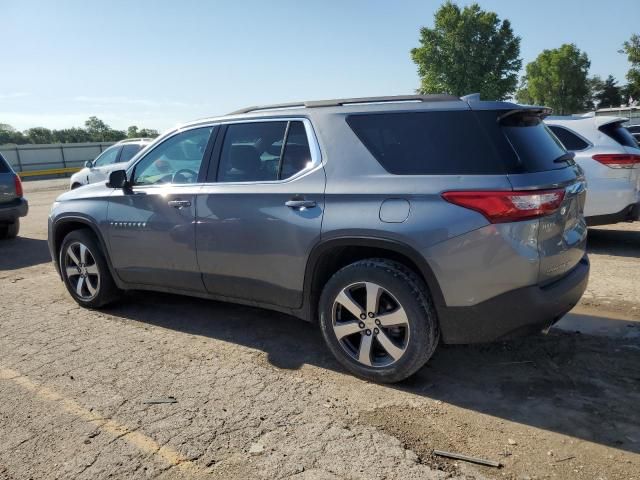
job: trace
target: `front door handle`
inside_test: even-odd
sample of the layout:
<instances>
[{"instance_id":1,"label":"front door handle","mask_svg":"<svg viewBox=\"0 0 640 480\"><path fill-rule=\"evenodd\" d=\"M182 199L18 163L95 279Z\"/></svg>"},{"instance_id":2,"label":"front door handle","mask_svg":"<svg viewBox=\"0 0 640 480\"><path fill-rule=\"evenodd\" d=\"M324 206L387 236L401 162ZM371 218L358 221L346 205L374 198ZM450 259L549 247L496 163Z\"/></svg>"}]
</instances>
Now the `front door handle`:
<instances>
[{"instance_id":1,"label":"front door handle","mask_svg":"<svg viewBox=\"0 0 640 480\"><path fill-rule=\"evenodd\" d=\"M171 200L167 202L169 206L180 209L183 208L192 206L191 205L191 201L187 200Z\"/></svg>"},{"instance_id":2,"label":"front door handle","mask_svg":"<svg viewBox=\"0 0 640 480\"><path fill-rule=\"evenodd\" d=\"M297 199L293 199L286 202L285 205L290 208L296 209L307 208L312 208L316 206L316 202L312 200Z\"/></svg>"}]
</instances>

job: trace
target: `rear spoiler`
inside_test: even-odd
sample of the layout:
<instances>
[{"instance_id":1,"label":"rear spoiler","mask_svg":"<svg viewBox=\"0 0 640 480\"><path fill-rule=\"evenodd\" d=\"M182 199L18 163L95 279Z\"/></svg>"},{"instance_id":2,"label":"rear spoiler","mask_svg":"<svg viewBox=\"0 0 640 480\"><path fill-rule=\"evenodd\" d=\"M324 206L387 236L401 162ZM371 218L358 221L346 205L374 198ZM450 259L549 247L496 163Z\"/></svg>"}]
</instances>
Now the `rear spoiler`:
<instances>
[{"instance_id":1,"label":"rear spoiler","mask_svg":"<svg viewBox=\"0 0 640 480\"><path fill-rule=\"evenodd\" d=\"M513 109L499 115L497 119L498 123L511 116L520 114L524 114L528 115L537 116L543 119L548 116L552 113L552 109L548 107L534 106L522 106L522 108Z\"/></svg>"},{"instance_id":2,"label":"rear spoiler","mask_svg":"<svg viewBox=\"0 0 640 480\"><path fill-rule=\"evenodd\" d=\"M599 128L611 124L628 122L630 119L622 117L606 116L595 116L594 119L597 128Z\"/></svg>"}]
</instances>

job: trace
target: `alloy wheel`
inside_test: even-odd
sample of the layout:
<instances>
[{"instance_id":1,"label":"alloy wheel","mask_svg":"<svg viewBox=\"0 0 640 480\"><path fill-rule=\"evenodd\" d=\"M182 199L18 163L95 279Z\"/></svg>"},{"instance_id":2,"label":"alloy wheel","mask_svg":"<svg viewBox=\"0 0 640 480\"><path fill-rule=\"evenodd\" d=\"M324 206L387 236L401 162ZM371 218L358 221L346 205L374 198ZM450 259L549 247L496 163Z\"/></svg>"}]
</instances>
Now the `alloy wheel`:
<instances>
[{"instance_id":1,"label":"alloy wheel","mask_svg":"<svg viewBox=\"0 0 640 480\"><path fill-rule=\"evenodd\" d=\"M342 349L352 358L365 366L374 367L387 367L397 362L404 354L409 343L410 328L408 318L405 310L400 303L389 291L377 284L370 282L359 282L343 288L334 300L332 318L333 331Z\"/></svg>"},{"instance_id":2,"label":"alloy wheel","mask_svg":"<svg viewBox=\"0 0 640 480\"><path fill-rule=\"evenodd\" d=\"M91 300L98 294L100 286L100 279L99 268L93 255L87 246L79 242L74 242L69 245L64 253L64 259L63 266L68 282L72 289L79 298L86 301Z\"/></svg>"}]
</instances>

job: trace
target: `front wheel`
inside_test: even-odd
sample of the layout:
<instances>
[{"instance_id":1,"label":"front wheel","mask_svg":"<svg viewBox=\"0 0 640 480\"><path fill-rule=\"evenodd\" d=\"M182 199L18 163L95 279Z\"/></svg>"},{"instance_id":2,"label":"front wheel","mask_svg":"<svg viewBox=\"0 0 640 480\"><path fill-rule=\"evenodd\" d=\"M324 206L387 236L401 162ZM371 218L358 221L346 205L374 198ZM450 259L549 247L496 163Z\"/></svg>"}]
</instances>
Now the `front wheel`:
<instances>
[{"instance_id":1,"label":"front wheel","mask_svg":"<svg viewBox=\"0 0 640 480\"><path fill-rule=\"evenodd\" d=\"M81 306L91 308L99 308L111 303L118 298L119 291L112 278L103 253L93 233L85 229L71 231L64 239L59 254L59 263L65 286L75 301Z\"/></svg>"},{"instance_id":2,"label":"front wheel","mask_svg":"<svg viewBox=\"0 0 640 480\"><path fill-rule=\"evenodd\" d=\"M386 259L367 259L348 265L333 275L324 287L319 303L320 327L326 343L339 362L349 371L360 377L377 382L392 383L405 379L422 367L433 354L440 338L436 315L426 285L414 272L403 265Z\"/></svg>"}]
</instances>

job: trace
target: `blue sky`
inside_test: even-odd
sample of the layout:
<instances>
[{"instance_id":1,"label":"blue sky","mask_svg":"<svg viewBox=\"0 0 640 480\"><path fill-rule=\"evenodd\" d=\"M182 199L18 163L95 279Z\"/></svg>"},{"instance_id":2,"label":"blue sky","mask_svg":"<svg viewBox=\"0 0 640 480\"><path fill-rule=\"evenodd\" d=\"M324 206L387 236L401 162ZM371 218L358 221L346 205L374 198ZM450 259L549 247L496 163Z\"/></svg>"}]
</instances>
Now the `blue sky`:
<instances>
[{"instance_id":1,"label":"blue sky","mask_svg":"<svg viewBox=\"0 0 640 480\"><path fill-rule=\"evenodd\" d=\"M0 82L0 121L22 129L38 126L53 128L80 126L89 115L97 115L115 128L125 128L131 124L163 130L182 121L225 113L243 106L294 100L412 93L420 82L408 50L418 45L419 27L433 25L433 14L442 1L414 0L319 0L313 1L287 0L75 1L0 0L0 44L3 48ZM640 29L640 0L618 0L610 3L592 0L479 0L481 6L511 20L515 33L522 37L521 54L525 65L545 49L573 42L591 58L591 74L613 75L623 84L628 65L625 56L617 53L623 42ZM472 2L458 1L461 6Z\"/></svg>"}]
</instances>

